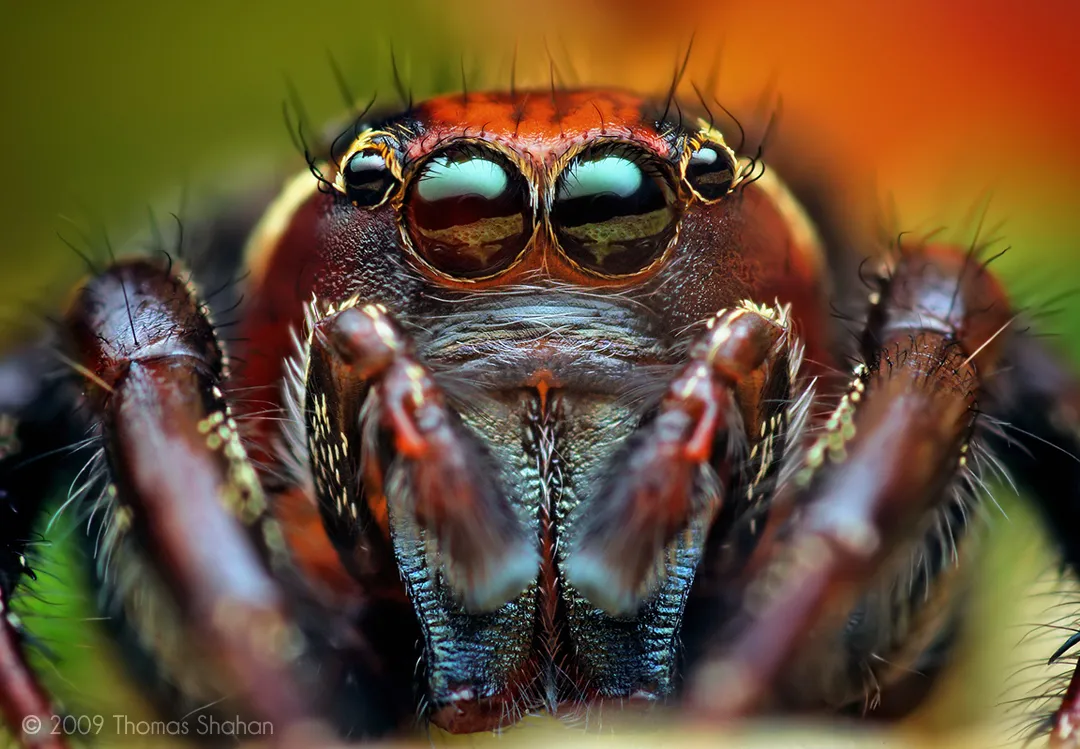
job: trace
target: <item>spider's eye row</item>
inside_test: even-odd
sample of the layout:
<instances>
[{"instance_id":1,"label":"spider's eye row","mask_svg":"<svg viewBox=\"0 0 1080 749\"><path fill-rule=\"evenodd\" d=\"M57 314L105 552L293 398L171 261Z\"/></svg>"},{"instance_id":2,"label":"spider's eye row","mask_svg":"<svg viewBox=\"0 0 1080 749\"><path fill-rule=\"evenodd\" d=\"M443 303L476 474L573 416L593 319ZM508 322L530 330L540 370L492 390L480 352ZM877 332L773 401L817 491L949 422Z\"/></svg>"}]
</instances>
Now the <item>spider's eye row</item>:
<instances>
[{"instance_id":1,"label":"spider's eye row","mask_svg":"<svg viewBox=\"0 0 1080 749\"><path fill-rule=\"evenodd\" d=\"M705 143L690 154L685 167L685 179L695 194L705 202L714 202L726 196L735 185L737 166L730 152L725 148L715 144Z\"/></svg>"},{"instance_id":2,"label":"spider's eye row","mask_svg":"<svg viewBox=\"0 0 1080 749\"><path fill-rule=\"evenodd\" d=\"M628 147L587 151L572 159L557 181L551 215L552 225L564 253L582 268L605 276L621 276L640 272L654 263L666 250L674 237L678 221L678 204L676 190L658 158L640 149Z\"/></svg>"},{"instance_id":3,"label":"spider's eye row","mask_svg":"<svg viewBox=\"0 0 1080 749\"><path fill-rule=\"evenodd\" d=\"M341 170L346 197L357 207L375 207L383 202L395 184L396 180L383 154L375 150L361 150L351 155Z\"/></svg>"},{"instance_id":4,"label":"spider's eye row","mask_svg":"<svg viewBox=\"0 0 1080 749\"><path fill-rule=\"evenodd\" d=\"M482 146L473 145L467 148L451 148L428 159L410 185L405 199L406 223L415 250L420 257L437 270L454 277L473 279L491 276L507 268L522 254L534 231L534 213L526 178L498 152Z\"/></svg>"}]
</instances>

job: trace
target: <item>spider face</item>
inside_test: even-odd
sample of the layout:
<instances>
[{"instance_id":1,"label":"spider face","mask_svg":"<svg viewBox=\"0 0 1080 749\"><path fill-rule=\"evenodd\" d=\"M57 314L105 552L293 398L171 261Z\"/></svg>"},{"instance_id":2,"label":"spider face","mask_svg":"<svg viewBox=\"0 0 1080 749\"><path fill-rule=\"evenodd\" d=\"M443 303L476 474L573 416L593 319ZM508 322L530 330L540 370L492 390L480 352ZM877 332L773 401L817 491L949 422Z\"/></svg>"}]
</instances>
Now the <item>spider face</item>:
<instances>
[{"instance_id":1,"label":"spider face","mask_svg":"<svg viewBox=\"0 0 1080 749\"><path fill-rule=\"evenodd\" d=\"M666 318L661 327L672 328L701 321L733 299L784 297L811 312L823 292L818 278L823 260L814 230L776 179L762 177L759 164L737 157L717 130L702 119L685 125L657 120L662 113L650 101L622 92L582 91L565 93L475 94L434 99L388 121L346 129L332 144L318 181L303 177L269 213L263 229L249 247L249 260L259 284L295 283L297 270L305 273L302 291L337 302L380 286L375 298L395 309L421 307L427 290L482 291L513 288L542 279L551 284L656 294L649 307ZM281 231L307 232L307 241L282 241Z\"/></svg>"},{"instance_id":2,"label":"spider face","mask_svg":"<svg viewBox=\"0 0 1080 749\"><path fill-rule=\"evenodd\" d=\"M399 322L409 349L426 368L455 417L469 453L451 468L453 486L500 510L463 517L462 542L486 547L456 553L444 548L446 520L394 511L416 500L352 494L346 481L316 481L316 494L333 528L378 505L379 533L392 541L427 640L425 662L434 721L457 730L477 730L506 722L523 710L607 697L660 699L673 690L681 617L710 526L722 503L719 493L698 508L680 536L662 529L615 592L604 580L604 562L573 552L577 529L612 492L610 471L655 399L685 354L685 330L746 299L789 300L806 321L823 319L822 255L817 237L782 186L736 156L719 132L702 119L682 127L642 98L620 92L584 91L560 94L476 94L436 99L382 123L348 129L335 142L320 182L306 178L306 193L269 215L276 234L264 230L254 244L259 304L282 310L282 282L292 285L289 305L296 311L312 296L336 310L360 300ZM335 387L333 374L309 367L302 397L315 404ZM349 530L332 539L348 558L366 542ZM293 271L302 257L310 274L298 289ZM402 493L445 492L446 488L408 486ZM290 354L279 347L268 366ZM320 438L338 428L313 427Z\"/></svg>"},{"instance_id":3,"label":"spider face","mask_svg":"<svg viewBox=\"0 0 1080 749\"><path fill-rule=\"evenodd\" d=\"M98 447L93 493L100 545L96 579L109 612L154 668L177 711L222 700L311 744L316 723L368 736L400 728L414 712L449 731L470 732L508 725L529 711L574 714L606 701L644 705L676 699L714 721L767 709L868 710L919 691L956 626L963 576L951 574L979 499L977 465L1006 465L1039 496L1050 496L1041 466L1077 474L1065 456L1077 440L1078 387L1037 341L1016 332L1004 292L973 250L926 243L883 258L865 289L851 280L784 185L756 160L736 153L707 118L668 117L671 109L619 90L461 94L434 99L388 119L356 122L319 152L253 226L242 257L248 273L238 341L226 356L196 288L174 265L151 258L112 263L80 285L61 325L62 353L79 375L63 386L0 402L10 451L38 455L44 471L58 435L89 427ZM19 518L7 526L0 590L6 601L24 573L26 524L47 495L41 475L27 476L0 454L0 488ZM19 653L15 623L0 622L0 706L16 718L51 710ZM1021 421L1046 449L993 457L984 414ZM856 305L858 346L842 351L830 305ZM1065 528L1076 525L1072 499L1046 508ZM41 360L13 356L7 366L32 381ZM1065 731L1077 706L1067 698L1054 724ZM254 409L237 394L256 392Z\"/></svg>"}]
</instances>

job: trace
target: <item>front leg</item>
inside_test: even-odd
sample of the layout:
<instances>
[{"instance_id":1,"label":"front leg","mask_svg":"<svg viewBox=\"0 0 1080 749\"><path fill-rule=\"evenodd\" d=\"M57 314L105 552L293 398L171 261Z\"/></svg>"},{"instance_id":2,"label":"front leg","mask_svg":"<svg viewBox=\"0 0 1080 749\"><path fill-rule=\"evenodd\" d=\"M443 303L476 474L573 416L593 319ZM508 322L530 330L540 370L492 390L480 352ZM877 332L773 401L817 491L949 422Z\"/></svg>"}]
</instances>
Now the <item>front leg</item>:
<instances>
[{"instance_id":1,"label":"front leg","mask_svg":"<svg viewBox=\"0 0 1080 749\"><path fill-rule=\"evenodd\" d=\"M241 442L225 395L227 364L207 315L191 287L163 264L139 260L116 264L81 287L63 321L69 357L83 378L85 406L105 453L107 470L101 503L106 514L103 557L123 561L114 592L144 639L177 684L198 684L220 697L231 697L251 719L273 722L276 740L309 744L320 734L324 709L311 695L311 652L274 573L288 568L278 528L268 514L266 498ZM174 611L177 621L139 619L155 610ZM166 646L179 635L179 646Z\"/></svg>"},{"instance_id":2,"label":"front leg","mask_svg":"<svg viewBox=\"0 0 1080 749\"><path fill-rule=\"evenodd\" d=\"M742 716L756 709L773 693L785 672L812 638L841 627L861 596L891 562L907 568L911 544L920 544L952 497L952 491L977 445L976 421L987 378L998 369L1004 332L1013 320L1002 291L982 266L957 249L929 246L901 255L891 273L882 279L864 338L863 363L857 366L851 386L804 454L801 467L776 501L793 509L793 516L781 532L759 547L755 562L761 571L747 592L742 612L726 631L717 633L710 653L690 676L688 697L694 709L714 719Z\"/></svg>"},{"instance_id":3,"label":"front leg","mask_svg":"<svg viewBox=\"0 0 1080 749\"><path fill-rule=\"evenodd\" d=\"M1005 360L993 412L998 419L993 432L995 450L1019 485L1034 499L1058 545L1063 559L1075 575L1080 568L1080 383L1069 366L1040 340L1025 332L1010 338L1004 354ZM1080 746L1080 667L1079 663L1060 705L1044 726L1049 729L1052 746L1058 749L1075 749ZM1073 634L1050 659L1052 663L1076 647L1080 634Z\"/></svg>"},{"instance_id":4,"label":"front leg","mask_svg":"<svg viewBox=\"0 0 1080 749\"><path fill-rule=\"evenodd\" d=\"M18 595L20 587L36 579L33 533L45 504L58 484L56 476L63 473L66 448L76 441L75 421L71 416L72 394L66 380L50 377L58 367L49 347L43 343L9 356L0 363L0 711L13 734L36 747L59 749L66 745L61 736L51 735L51 716L59 712L31 670L24 652L26 645L21 622L11 608L12 599Z\"/></svg>"}]
</instances>

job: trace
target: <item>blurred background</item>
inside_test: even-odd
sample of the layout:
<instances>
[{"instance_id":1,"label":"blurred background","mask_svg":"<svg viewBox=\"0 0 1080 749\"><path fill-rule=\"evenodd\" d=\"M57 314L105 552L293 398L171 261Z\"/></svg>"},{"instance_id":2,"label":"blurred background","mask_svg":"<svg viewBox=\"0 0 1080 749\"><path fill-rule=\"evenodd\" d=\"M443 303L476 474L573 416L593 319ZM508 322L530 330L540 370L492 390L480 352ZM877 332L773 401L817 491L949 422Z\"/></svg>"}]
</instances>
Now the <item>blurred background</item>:
<instances>
[{"instance_id":1,"label":"blurred background","mask_svg":"<svg viewBox=\"0 0 1080 749\"><path fill-rule=\"evenodd\" d=\"M0 344L27 336L43 314L56 310L83 266L57 234L98 252L103 229L118 247L147 229L147 208L164 216L214 199L251 186L266 188L286 168L302 169L281 116L289 79L301 94L312 122L320 124L345 110L327 56L333 54L357 98L395 104L390 51L416 98L458 88L463 68L471 88L506 88L515 65L518 85L546 85L552 68L565 83L605 83L663 93L692 35L693 51L685 77L749 120L783 100L775 141L806 173L820 173L851 222L871 223L885 213L889 230L949 227L962 242L970 241L979 213L1012 250L994 264L1020 303L1045 309L1041 324L1073 361L1080 362L1080 298L1054 299L1077 286L1080 248L1080 69L1075 59L1080 3L1058 1L761 2L692 2L688 0L452 3L439 2L167 3L22 3L0 0L0 143L4 144L0 205ZM1060 638L1031 651L1016 646L1033 622L1050 620L1034 582L1049 565L1028 512L1005 489L1000 496L1009 518L997 516L976 603L976 627L962 649L962 660L924 711L890 738L874 734L867 745L899 740L923 745L953 728L977 746L1002 745L1011 734L1001 727L1006 684L1024 663L1052 652ZM132 710L138 701L110 666L109 647L95 632L90 603L61 545L54 566L29 620L57 659L44 667L56 688L104 713ZM836 746L836 735L795 726L789 742ZM529 740L529 731L514 731L503 740ZM777 742L771 726L759 741Z\"/></svg>"}]
</instances>

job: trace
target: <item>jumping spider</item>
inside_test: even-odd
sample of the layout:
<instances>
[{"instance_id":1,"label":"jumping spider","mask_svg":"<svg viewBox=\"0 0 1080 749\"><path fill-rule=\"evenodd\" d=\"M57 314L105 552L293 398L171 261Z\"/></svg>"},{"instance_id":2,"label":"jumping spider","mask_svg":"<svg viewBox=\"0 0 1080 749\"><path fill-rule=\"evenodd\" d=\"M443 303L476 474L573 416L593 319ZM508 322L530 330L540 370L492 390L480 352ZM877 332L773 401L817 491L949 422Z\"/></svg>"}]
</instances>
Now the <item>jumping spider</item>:
<instances>
[{"instance_id":1,"label":"jumping spider","mask_svg":"<svg viewBox=\"0 0 1080 749\"><path fill-rule=\"evenodd\" d=\"M310 157L310 170L290 181L253 227L241 255L233 232L210 246L247 272L238 340L226 355L201 293L177 259L163 254L96 267L65 309L54 348L16 351L5 361L0 417L8 427L0 473L3 605L29 572L25 546L66 456L56 449L88 429L98 449L93 480L98 587L118 630L147 663L172 712L212 702L275 725L275 733L307 746L326 729L370 737L401 729L417 715L452 732L505 727L533 710L566 716L611 701L646 705L671 700L713 721L769 710L876 710L920 693L956 628L959 605L954 559L982 502L979 471L1005 469L1038 500L1071 565L1079 562L1080 398L1074 378L1021 324L978 248L912 241L886 252L864 245L863 287L843 273L845 247L829 247L787 188L756 159L735 152L708 116L695 120L616 89L452 95L433 99L386 119L362 116ZM55 710L27 664L17 619L7 617L0 632L0 703L13 729ZM1080 691L1071 687L1051 723L1056 746L1077 746ZM846 346L833 307L858 298L857 345ZM40 379L56 353L73 373L59 383ZM61 737L22 736L29 746L61 746ZM1032 436L1020 446L1007 438L1002 423Z\"/></svg>"}]
</instances>

